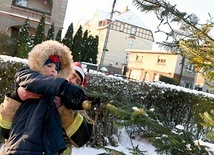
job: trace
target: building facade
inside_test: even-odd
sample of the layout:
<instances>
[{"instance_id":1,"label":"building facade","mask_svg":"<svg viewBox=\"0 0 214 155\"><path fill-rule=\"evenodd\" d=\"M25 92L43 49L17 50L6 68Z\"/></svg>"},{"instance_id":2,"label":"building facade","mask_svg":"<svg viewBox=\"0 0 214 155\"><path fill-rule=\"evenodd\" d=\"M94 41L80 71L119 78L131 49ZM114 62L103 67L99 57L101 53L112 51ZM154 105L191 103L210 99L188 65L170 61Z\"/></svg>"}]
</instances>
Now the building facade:
<instances>
[{"instance_id":1,"label":"building facade","mask_svg":"<svg viewBox=\"0 0 214 155\"><path fill-rule=\"evenodd\" d=\"M55 32L58 32L59 29L64 27L63 26L67 4L68 0L15 0L1 0L0 11L0 31L9 35L12 36L16 37L18 34L19 29L23 24L27 18L30 20L30 33L34 34L40 21L42 15L45 15L46 23L45 27L46 33L47 35L47 32L51 24L54 23L55 27Z\"/></svg>"},{"instance_id":2,"label":"building facade","mask_svg":"<svg viewBox=\"0 0 214 155\"><path fill-rule=\"evenodd\" d=\"M130 54L129 60L127 68L126 76L131 79L135 80L151 82L158 81L161 75L167 77L172 78L179 82L180 86L181 86L192 89L195 87L195 83L196 73L193 66L188 60L181 56L181 55L169 52L160 52L144 50L139 50L127 49L127 50Z\"/></svg>"},{"instance_id":3,"label":"building facade","mask_svg":"<svg viewBox=\"0 0 214 155\"><path fill-rule=\"evenodd\" d=\"M196 73L195 81L194 86L195 84L195 89L205 92L211 93L214 94L214 83L208 80L205 80L205 79L202 73Z\"/></svg>"},{"instance_id":4,"label":"building facade","mask_svg":"<svg viewBox=\"0 0 214 155\"><path fill-rule=\"evenodd\" d=\"M88 30L89 33L94 36L97 35L99 36L98 57L97 61L99 68L103 67L103 66L107 68L109 72L120 74L122 74L122 69L123 71L124 66L127 66L129 54L126 50L128 48L148 50L151 50L153 45L154 40L152 31L147 27L139 17L126 7L123 12L114 11L113 15L111 19L110 13L101 10L97 10L91 19L83 25L83 31Z\"/></svg>"}]
</instances>

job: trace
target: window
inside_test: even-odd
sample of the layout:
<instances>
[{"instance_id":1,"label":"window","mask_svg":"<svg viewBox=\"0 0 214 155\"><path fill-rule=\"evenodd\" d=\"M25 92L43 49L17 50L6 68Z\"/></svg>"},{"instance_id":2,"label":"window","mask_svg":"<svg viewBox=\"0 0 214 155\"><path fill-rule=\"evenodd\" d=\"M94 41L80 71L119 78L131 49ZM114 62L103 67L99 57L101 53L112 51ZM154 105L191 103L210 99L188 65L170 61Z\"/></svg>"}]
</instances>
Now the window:
<instances>
[{"instance_id":1,"label":"window","mask_svg":"<svg viewBox=\"0 0 214 155\"><path fill-rule=\"evenodd\" d=\"M137 54L136 58L136 62L142 62L143 60L143 56L138 56Z\"/></svg>"},{"instance_id":2,"label":"window","mask_svg":"<svg viewBox=\"0 0 214 155\"><path fill-rule=\"evenodd\" d=\"M148 72L145 72L143 81L149 81L149 76L150 76Z\"/></svg>"},{"instance_id":3,"label":"window","mask_svg":"<svg viewBox=\"0 0 214 155\"><path fill-rule=\"evenodd\" d=\"M159 74L154 73L153 81L159 81Z\"/></svg>"},{"instance_id":4,"label":"window","mask_svg":"<svg viewBox=\"0 0 214 155\"><path fill-rule=\"evenodd\" d=\"M128 47L132 47L133 45L133 40L129 40Z\"/></svg>"},{"instance_id":5,"label":"window","mask_svg":"<svg viewBox=\"0 0 214 155\"><path fill-rule=\"evenodd\" d=\"M124 24L124 32L127 33L128 33L128 24Z\"/></svg>"},{"instance_id":6,"label":"window","mask_svg":"<svg viewBox=\"0 0 214 155\"><path fill-rule=\"evenodd\" d=\"M123 32L124 30L124 26L123 22L120 26L120 31Z\"/></svg>"},{"instance_id":7,"label":"window","mask_svg":"<svg viewBox=\"0 0 214 155\"><path fill-rule=\"evenodd\" d=\"M22 7L27 7L28 0L16 0L15 3L17 5L24 6Z\"/></svg>"},{"instance_id":8,"label":"window","mask_svg":"<svg viewBox=\"0 0 214 155\"><path fill-rule=\"evenodd\" d=\"M136 62L138 59L138 54L136 57Z\"/></svg>"},{"instance_id":9,"label":"window","mask_svg":"<svg viewBox=\"0 0 214 155\"><path fill-rule=\"evenodd\" d=\"M194 65L192 64L190 64L186 66L187 71L189 72L193 72L194 70Z\"/></svg>"},{"instance_id":10,"label":"window","mask_svg":"<svg viewBox=\"0 0 214 155\"><path fill-rule=\"evenodd\" d=\"M131 33L133 35L137 34L136 33L136 27L132 26L130 34Z\"/></svg>"},{"instance_id":11,"label":"window","mask_svg":"<svg viewBox=\"0 0 214 155\"><path fill-rule=\"evenodd\" d=\"M192 89L193 87L191 83L185 83L185 88L187 88Z\"/></svg>"},{"instance_id":12,"label":"window","mask_svg":"<svg viewBox=\"0 0 214 155\"><path fill-rule=\"evenodd\" d=\"M129 54L127 51L126 56L126 60L128 60Z\"/></svg>"},{"instance_id":13,"label":"window","mask_svg":"<svg viewBox=\"0 0 214 155\"><path fill-rule=\"evenodd\" d=\"M160 64L165 64L166 60L165 58L158 56L157 63Z\"/></svg>"}]
</instances>

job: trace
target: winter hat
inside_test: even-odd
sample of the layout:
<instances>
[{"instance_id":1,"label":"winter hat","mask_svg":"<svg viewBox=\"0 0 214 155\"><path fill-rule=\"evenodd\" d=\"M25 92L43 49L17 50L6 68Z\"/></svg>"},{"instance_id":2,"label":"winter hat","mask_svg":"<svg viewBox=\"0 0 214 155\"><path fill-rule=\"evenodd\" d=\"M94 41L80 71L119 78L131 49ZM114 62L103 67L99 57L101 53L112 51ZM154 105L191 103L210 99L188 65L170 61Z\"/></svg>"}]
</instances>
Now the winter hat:
<instances>
[{"instance_id":1,"label":"winter hat","mask_svg":"<svg viewBox=\"0 0 214 155\"><path fill-rule=\"evenodd\" d=\"M54 63L56 66L58 72L60 69L60 60L58 56L56 55L52 55L46 60L47 61L43 64L46 65L50 63Z\"/></svg>"},{"instance_id":2,"label":"winter hat","mask_svg":"<svg viewBox=\"0 0 214 155\"><path fill-rule=\"evenodd\" d=\"M68 47L56 41L50 40L47 41L45 41L40 44L36 45L28 54L28 64L30 68L31 69L40 73L43 74L43 70L41 69L44 64L49 62L52 61L58 61L57 58L60 59L58 60L60 61L55 63L59 63L59 68L58 77L66 78L69 75L67 74L73 70L72 64L73 61L72 54Z\"/></svg>"},{"instance_id":3,"label":"winter hat","mask_svg":"<svg viewBox=\"0 0 214 155\"><path fill-rule=\"evenodd\" d=\"M80 76L81 80L81 84L84 88L86 85L86 78L83 70L80 62L74 62L74 69L79 76Z\"/></svg>"}]
</instances>

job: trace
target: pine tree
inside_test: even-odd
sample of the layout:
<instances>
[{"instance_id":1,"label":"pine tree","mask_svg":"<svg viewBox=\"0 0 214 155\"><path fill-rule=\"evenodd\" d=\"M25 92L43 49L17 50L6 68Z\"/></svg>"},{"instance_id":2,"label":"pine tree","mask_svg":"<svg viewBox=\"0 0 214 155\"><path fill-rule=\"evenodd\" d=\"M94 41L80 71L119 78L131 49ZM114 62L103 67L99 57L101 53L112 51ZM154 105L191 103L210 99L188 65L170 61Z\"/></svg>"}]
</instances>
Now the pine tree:
<instances>
[{"instance_id":1,"label":"pine tree","mask_svg":"<svg viewBox=\"0 0 214 155\"><path fill-rule=\"evenodd\" d=\"M164 88L158 88L146 83L132 82L133 81L123 82L123 80L116 82L116 79L106 80L101 77L91 76L87 75L88 83L86 87L92 91L96 89L99 93L97 93L102 99L102 105L100 109L96 108L95 114L99 115L95 121L97 125L95 129L99 132L99 120L106 124L102 126L102 136L110 138L103 133L109 133L111 129L107 128L111 125L109 122L109 118L114 122L114 126L121 127L125 127L132 138L133 137L146 138L152 143L160 154L180 154L184 155L201 154L208 154L203 145L199 143L194 142L201 137L196 134L200 129L202 135L203 133L196 122L198 119L198 114L203 112L207 109L211 109L212 105L204 107L204 101L208 100L213 104L213 99L204 99L200 101L199 96L195 98L193 94L187 94L183 92L169 90L169 92ZM98 139L102 141L103 140L96 135L93 138L95 145ZM195 107L196 108L200 111L195 111ZM106 108L111 111L109 113ZM102 111L102 115L98 114ZM105 95L105 98L100 96Z\"/></svg>"},{"instance_id":2,"label":"pine tree","mask_svg":"<svg viewBox=\"0 0 214 155\"><path fill-rule=\"evenodd\" d=\"M137 8L143 12L154 12L160 21L159 25L157 27L157 32L166 33L166 40L158 44L163 47L172 51L178 52L184 56L193 63L196 71L203 73L207 80L209 80L212 84L214 81L214 58L213 60L214 54L214 39L212 36L211 30L213 29L214 25L212 21L212 17L210 15L210 20L203 24L199 23L198 17L194 14L187 14L186 12L182 12L176 9L176 5L171 5L170 3L163 0L143 0L141 1L137 0L133 1ZM209 127L213 128L214 124L212 123L214 119L213 114L206 112L200 116L204 119L204 123L202 123L205 127ZM206 136L213 140L213 132L211 132ZM164 25L164 29L168 24L168 31L160 28Z\"/></svg>"},{"instance_id":3,"label":"pine tree","mask_svg":"<svg viewBox=\"0 0 214 155\"><path fill-rule=\"evenodd\" d=\"M104 150L106 151L106 153L102 153L98 155L125 155L126 154L120 151L117 151L117 150L111 148L108 148L108 147L103 147ZM140 155L144 155L144 154L140 154ZM108 153L108 154L107 154Z\"/></svg>"},{"instance_id":4,"label":"pine tree","mask_svg":"<svg viewBox=\"0 0 214 155\"><path fill-rule=\"evenodd\" d=\"M29 20L28 17L22 26L19 30L17 49L16 56L22 58L27 58L28 54L28 53L32 47L32 44L31 39L29 35Z\"/></svg>"},{"instance_id":5,"label":"pine tree","mask_svg":"<svg viewBox=\"0 0 214 155\"><path fill-rule=\"evenodd\" d=\"M93 49L94 51L93 43L94 39L92 35L89 35L88 40L88 52L86 60L87 58L87 62L91 62L92 64L93 58Z\"/></svg>"},{"instance_id":6,"label":"pine tree","mask_svg":"<svg viewBox=\"0 0 214 155\"><path fill-rule=\"evenodd\" d=\"M48 31L48 32L46 40L54 40L54 34L55 36L54 30L54 26L55 28L54 23L52 23Z\"/></svg>"},{"instance_id":7,"label":"pine tree","mask_svg":"<svg viewBox=\"0 0 214 155\"><path fill-rule=\"evenodd\" d=\"M62 30L63 29L59 29L55 39L56 41L61 42Z\"/></svg>"},{"instance_id":8,"label":"pine tree","mask_svg":"<svg viewBox=\"0 0 214 155\"><path fill-rule=\"evenodd\" d=\"M176 5L172 5L168 2L164 0L143 0L141 1L137 0L132 1L136 7L142 12L148 13L149 12L154 12L157 17L160 21L159 25L157 27L157 31L166 34L166 40L158 44L168 50L174 51L179 53L183 55L193 63L197 71L199 71L205 75L209 80L214 80L214 58L213 60L214 54L214 39L210 33L214 26L212 21L212 17L210 15L210 20L203 24L200 24L198 17L194 14L187 14L186 12L182 12L176 9ZM165 27L168 26L168 29ZM161 28L164 27L164 29Z\"/></svg>"},{"instance_id":9,"label":"pine tree","mask_svg":"<svg viewBox=\"0 0 214 155\"><path fill-rule=\"evenodd\" d=\"M91 63L92 63L96 64L97 62L98 49L99 39L97 35L94 37L93 38L92 43L91 47L92 45L92 50L89 56L89 59L91 59Z\"/></svg>"},{"instance_id":10,"label":"pine tree","mask_svg":"<svg viewBox=\"0 0 214 155\"><path fill-rule=\"evenodd\" d=\"M72 52L74 61L80 61L81 59L80 55L82 48L81 50L82 38L82 27L80 24L80 26L75 35L74 34L73 43L73 51Z\"/></svg>"},{"instance_id":11,"label":"pine tree","mask_svg":"<svg viewBox=\"0 0 214 155\"><path fill-rule=\"evenodd\" d=\"M205 121L201 124L204 126L208 128L213 128L214 126L214 110L211 110L210 113L206 112L202 114L200 114L201 118ZM214 131L212 131L207 134L207 138L213 141L214 143Z\"/></svg>"},{"instance_id":12,"label":"pine tree","mask_svg":"<svg viewBox=\"0 0 214 155\"><path fill-rule=\"evenodd\" d=\"M89 43L88 34L88 30L86 30L83 35L81 49L82 49L80 54L81 56L79 57L81 57L80 61L87 62L91 62L89 61L88 61L87 56L88 58L89 51L89 47L88 43L89 45L88 41Z\"/></svg>"},{"instance_id":13,"label":"pine tree","mask_svg":"<svg viewBox=\"0 0 214 155\"><path fill-rule=\"evenodd\" d=\"M132 148L127 148L129 149L131 154L135 155L139 155L137 154L142 155L147 155L148 154L147 151L142 151L138 148L138 144L137 146Z\"/></svg>"},{"instance_id":14,"label":"pine tree","mask_svg":"<svg viewBox=\"0 0 214 155\"><path fill-rule=\"evenodd\" d=\"M71 23L67 30L65 35L62 41L63 44L65 45L72 51L73 46L72 48L73 44L73 23Z\"/></svg>"},{"instance_id":15,"label":"pine tree","mask_svg":"<svg viewBox=\"0 0 214 155\"><path fill-rule=\"evenodd\" d=\"M174 128L168 125L166 121L162 115L158 112L156 108L151 108L150 110L146 110L142 108L136 108L140 107L140 103L130 103L122 99L118 99L121 97L117 97L117 100L107 105L108 109L115 114L115 117L119 119L114 123L118 126L126 128L131 137L139 136L143 136L148 140L156 147L156 151L161 154L170 154L175 155L180 154L184 155L201 154L208 154L204 146L199 144L195 144L195 137L192 132L186 131L181 128L177 127ZM121 102L117 101L121 100Z\"/></svg>"},{"instance_id":16,"label":"pine tree","mask_svg":"<svg viewBox=\"0 0 214 155\"><path fill-rule=\"evenodd\" d=\"M80 55L81 59L80 61L82 61L96 64L97 62L98 46L98 36L92 37L94 36L90 35L88 37L88 31L86 30L83 35L81 49L81 54L80 52L81 56Z\"/></svg>"},{"instance_id":17,"label":"pine tree","mask_svg":"<svg viewBox=\"0 0 214 155\"><path fill-rule=\"evenodd\" d=\"M34 45L36 45L42 43L43 39L44 41L45 33L45 15L42 15L40 21L39 25L37 27L36 36L35 34L34 41Z\"/></svg>"}]
</instances>

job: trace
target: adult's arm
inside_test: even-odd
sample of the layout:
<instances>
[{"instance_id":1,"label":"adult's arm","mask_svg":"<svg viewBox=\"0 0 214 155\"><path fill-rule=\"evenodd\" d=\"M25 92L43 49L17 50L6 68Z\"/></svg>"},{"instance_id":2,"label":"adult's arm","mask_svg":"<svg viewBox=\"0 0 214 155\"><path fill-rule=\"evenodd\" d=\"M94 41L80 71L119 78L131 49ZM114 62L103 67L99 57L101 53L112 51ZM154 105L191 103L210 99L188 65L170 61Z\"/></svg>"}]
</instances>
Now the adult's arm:
<instances>
[{"instance_id":1,"label":"adult's arm","mask_svg":"<svg viewBox=\"0 0 214 155\"><path fill-rule=\"evenodd\" d=\"M62 125L62 126L64 129L66 134L69 139L68 139L74 146L79 147L83 146L85 144L91 139L93 132L93 125L94 123L92 119L84 117L84 116L74 111L63 106L62 106L58 108L58 111L61 119Z\"/></svg>"},{"instance_id":2,"label":"adult's arm","mask_svg":"<svg viewBox=\"0 0 214 155\"><path fill-rule=\"evenodd\" d=\"M39 94L43 96L60 96L62 100L62 102L67 108L75 110L79 110L83 109L82 106L83 101L86 99L85 93L83 89L79 87L69 83L66 79L62 78L56 78L39 74L38 72L33 71L28 68L23 68L16 73L15 78L16 87L23 87L28 90L37 94Z\"/></svg>"},{"instance_id":3,"label":"adult's arm","mask_svg":"<svg viewBox=\"0 0 214 155\"><path fill-rule=\"evenodd\" d=\"M0 134L3 138L7 139L9 138L9 134L11 127L14 116L16 112L20 106L22 104L18 101L19 99L17 98L15 99L11 97L11 94L14 94L12 93L10 94L6 94L3 103L0 104Z\"/></svg>"}]
</instances>

